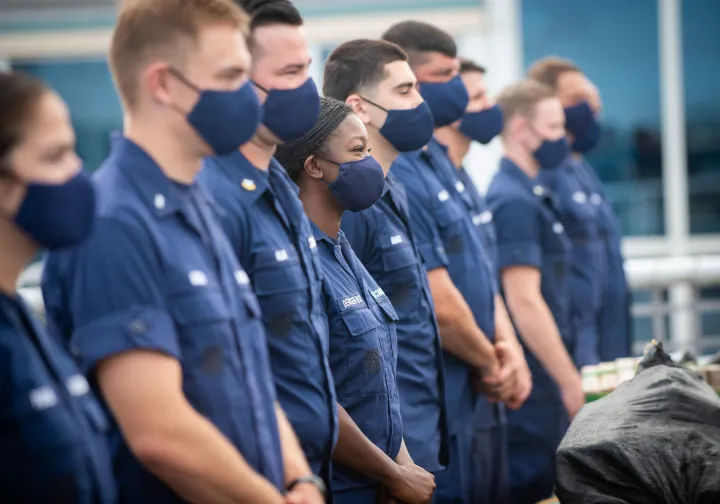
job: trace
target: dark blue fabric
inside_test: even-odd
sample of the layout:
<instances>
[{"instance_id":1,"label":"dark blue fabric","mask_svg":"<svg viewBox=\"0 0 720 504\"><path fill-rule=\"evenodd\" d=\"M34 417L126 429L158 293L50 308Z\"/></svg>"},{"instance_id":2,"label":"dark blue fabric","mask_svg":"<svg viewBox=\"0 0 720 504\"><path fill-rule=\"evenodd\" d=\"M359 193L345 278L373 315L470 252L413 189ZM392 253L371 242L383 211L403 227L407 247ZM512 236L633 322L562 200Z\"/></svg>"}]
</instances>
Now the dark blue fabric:
<instances>
[{"instance_id":1,"label":"dark blue fabric","mask_svg":"<svg viewBox=\"0 0 720 504\"><path fill-rule=\"evenodd\" d=\"M473 441L473 467L476 476L474 480L476 483L473 489L473 503L492 504L509 504L513 502L510 497L510 485L509 462L507 425L499 425L494 427L478 429L474 432Z\"/></svg>"},{"instance_id":2,"label":"dark blue fabric","mask_svg":"<svg viewBox=\"0 0 720 504\"><path fill-rule=\"evenodd\" d=\"M455 185L449 178L454 169L444 149L436 142L431 142L427 151L418 151L400 155L390 170L406 188L410 207L411 225L428 271L440 267L447 267L450 277L472 310L476 323L488 338L492 340L495 332L494 307L495 286L492 273L478 234L468 216L464 202L457 191L446 189ZM444 352L444 359L446 379L446 396L450 433L455 432L469 422L476 404L485 409L488 427L497 423L496 407L474 393L470 380L470 368L466 363L450 353ZM443 255L445 260L440 262Z\"/></svg>"},{"instance_id":3,"label":"dark blue fabric","mask_svg":"<svg viewBox=\"0 0 720 504\"><path fill-rule=\"evenodd\" d=\"M578 367L599 363L598 322L602 301L602 295L607 276L605 244L600 235L600 217L599 206L591 203L591 192L585 188L569 157L560 167L551 171L542 171L539 178L556 196L557 209L559 217L572 244L572 265L570 278L571 302L571 317L575 332L574 361Z\"/></svg>"},{"instance_id":4,"label":"dark blue fabric","mask_svg":"<svg viewBox=\"0 0 720 504\"><path fill-rule=\"evenodd\" d=\"M321 470L329 470L332 452L338 431L335 391L328 359L328 331L322 296L322 276L317 249L310 225L297 194L297 188L277 161L272 161L268 172L258 170L238 151L228 156L207 160L200 179L224 211L222 223L240 263L247 272L261 306L278 398L294 428L313 471L329 481L329 474L320 474Z\"/></svg>"},{"instance_id":5,"label":"dark blue fabric","mask_svg":"<svg viewBox=\"0 0 720 504\"><path fill-rule=\"evenodd\" d=\"M159 351L183 361L183 391L192 406L212 422L241 453L249 465L280 489L284 486L283 468L274 407L275 393L260 309L246 273L240 266L218 220L219 209L198 184L183 186L172 183L142 149L123 137L115 137L111 156L93 177L98 193L98 223L92 236L78 249L49 255L42 286L47 310L59 334L68 341L83 371L91 372L99 360L135 349ZM115 465L121 503L180 503L182 499L139 464L114 425Z\"/></svg>"},{"instance_id":6,"label":"dark blue fabric","mask_svg":"<svg viewBox=\"0 0 720 504\"><path fill-rule=\"evenodd\" d=\"M602 294L598 325L599 329L599 355L602 362L632 355L632 322L630 307L632 299L624 267L624 260L621 247L622 241L622 234L619 221L610 202L606 197L602 183L592 167L584 158L573 161L574 169L590 196L590 203L599 207L599 229L604 248L606 263L606 280Z\"/></svg>"},{"instance_id":7,"label":"dark blue fabric","mask_svg":"<svg viewBox=\"0 0 720 504\"><path fill-rule=\"evenodd\" d=\"M559 219L555 195L537 180L533 181L512 162L504 158L488 189L487 200L493 213L497 237L499 270L517 266L528 266L540 269L542 294L554 318L567 349L571 352L573 336L570 314L570 286L569 279L572 260L571 244ZM535 503L549 496L554 484L554 454L567 426L567 419L558 387L529 349L524 345L526 359L532 375L533 387L530 397L519 411L507 411L511 484L514 498L519 502ZM527 338L533 335L521 335Z\"/></svg>"},{"instance_id":8,"label":"dark blue fabric","mask_svg":"<svg viewBox=\"0 0 720 504\"><path fill-rule=\"evenodd\" d=\"M0 502L9 503L111 504L116 502L116 490L112 470L110 454L106 439L107 422L100 406L92 395L88 383L62 345L48 336L45 331L32 317L20 299L12 298L0 293Z\"/></svg>"},{"instance_id":9,"label":"dark blue fabric","mask_svg":"<svg viewBox=\"0 0 720 504\"><path fill-rule=\"evenodd\" d=\"M330 332L330 362L334 377L338 401L369 440L394 460L400 450L403 434L396 374L397 358L397 343L396 324L398 317L389 299L356 257L342 231L336 239L331 238L313 224L313 229L320 257L323 274L325 306ZM335 464L333 471L333 491L350 499L353 491L366 492L379 486L377 482L343 465ZM343 502L361 502L345 499Z\"/></svg>"},{"instance_id":10,"label":"dark blue fabric","mask_svg":"<svg viewBox=\"0 0 720 504\"><path fill-rule=\"evenodd\" d=\"M447 422L445 408L444 376L439 333L434 314L434 306L421 256L409 224L408 205L404 187L389 173L383 195L374 206L362 212L343 214L342 228L355 253L389 298L399 317L396 325L398 345L397 379L400 396L405 444L415 463L433 473L447 465Z\"/></svg>"}]
</instances>

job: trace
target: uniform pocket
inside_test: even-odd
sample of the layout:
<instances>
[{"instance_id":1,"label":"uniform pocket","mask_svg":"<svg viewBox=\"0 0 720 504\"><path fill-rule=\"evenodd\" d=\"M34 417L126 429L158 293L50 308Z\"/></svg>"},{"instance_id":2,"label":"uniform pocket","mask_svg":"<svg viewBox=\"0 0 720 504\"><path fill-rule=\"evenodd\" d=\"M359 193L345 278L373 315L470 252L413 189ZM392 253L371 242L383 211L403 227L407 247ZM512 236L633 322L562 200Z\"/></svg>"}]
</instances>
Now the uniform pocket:
<instances>
[{"instance_id":1,"label":"uniform pocket","mask_svg":"<svg viewBox=\"0 0 720 504\"><path fill-rule=\"evenodd\" d=\"M271 334L281 336L287 336L291 333L295 320L299 321L308 316L308 282L304 271L294 250L288 252L284 249L260 252L256 256L253 280L253 286L262 308L265 324Z\"/></svg>"},{"instance_id":2,"label":"uniform pocket","mask_svg":"<svg viewBox=\"0 0 720 504\"><path fill-rule=\"evenodd\" d=\"M440 203L436 210L436 217L446 254L457 254L461 253L464 247L463 234L463 215L461 209L451 201Z\"/></svg>"},{"instance_id":3,"label":"uniform pocket","mask_svg":"<svg viewBox=\"0 0 720 504\"><path fill-rule=\"evenodd\" d=\"M342 313L343 321L348 331L348 337L346 341L346 347L348 366L347 376L341 386L345 396L364 397L370 397L386 394L383 367L383 346L380 339L383 328L371 311L366 307Z\"/></svg>"}]
</instances>

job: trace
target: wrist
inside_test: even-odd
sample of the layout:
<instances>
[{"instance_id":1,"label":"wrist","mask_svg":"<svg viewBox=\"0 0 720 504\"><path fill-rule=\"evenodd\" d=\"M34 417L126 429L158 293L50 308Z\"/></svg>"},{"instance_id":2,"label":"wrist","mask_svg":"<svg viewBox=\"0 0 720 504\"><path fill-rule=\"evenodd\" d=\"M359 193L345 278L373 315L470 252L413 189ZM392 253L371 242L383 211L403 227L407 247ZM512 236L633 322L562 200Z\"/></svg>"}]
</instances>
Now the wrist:
<instances>
[{"instance_id":1,"label":"wrist","mask_svg":"<svg viewBox=\"0 0 720 504\"><path fill-rule=\"evenodd\" d=\"M390 487L397 480L401 466L401 465L391 459L388 459L388 463L383 468L378 475L378 481L384 485Z\"/></svg>"},{"instance_id":2,"label":"wrist","mask_svg":"<svg viewBox=\"0 0 720 504\"><path fill-rule=\"evenodd\" d=\"M300 477L293 480L286 486L286 491L290 492L294 490L305 486L314 488L324 497L326 496L327 490L326 486L322 479L317 476L313 474Z\"/></svg>"},{"instance_id":3,"label":"wrist","mask_svg":"<svg viewBox=\"0 0 720 504\"><path fill-rule=\"evenodd\" d=\"M582 385L582 379L580 373L573 367L569 372L565 373L559 378L557 382L560 388L564 389L569 388L580 386Z\"/></svg>"}]
</instances>

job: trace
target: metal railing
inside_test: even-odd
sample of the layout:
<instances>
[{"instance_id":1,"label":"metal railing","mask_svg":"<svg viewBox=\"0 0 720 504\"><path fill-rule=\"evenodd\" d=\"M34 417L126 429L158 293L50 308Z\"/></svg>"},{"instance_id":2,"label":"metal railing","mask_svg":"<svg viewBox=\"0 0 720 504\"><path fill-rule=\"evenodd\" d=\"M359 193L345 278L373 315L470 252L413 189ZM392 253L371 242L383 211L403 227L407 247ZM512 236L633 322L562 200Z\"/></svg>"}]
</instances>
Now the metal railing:
<instances>
[{"instance_id":1,"label":"metal railing","mask_svg":"<svg viewBox=\"0 0 720 504\"><path fill-rule=\"evenodd\" d=\"M635 340L634 345L635 354L641 354L645 344L652 338L665 342L670 351L690 351L698 355L720 349L720 334L708 334L704 332L703 316L711 313L720 314L720 299L702 299L700 295L701 289L720 285L720 255L627 259L625 266L631 288L635 291L650 291L650 301L633 303L632 314L635 319L651 319L652 333L647 339ZM671 289L679 286L688 289L691 293L688 299L680 302L674 300L667 294ZM672 330L670 322L673 317L684 317L688 322L682 330L684 334L673 334L678 330L676 325Z\"/></svg>"},{"instance_id":2,"label":"metal railing","mask_svg":"<svg viewBox=\"0 0 720 504\"><path fill-rule=\"evenodd\" d=\"M694 256L627 259L625 266L631 288L635 291L650 291L650 296L647 302L634 302L631 311L635 320L647 319L651 320L651 334L636 339L634 346L635 353L640 355L646 343L653 338L664 342L670 351L684 351L689 350L697 354L720 349L720 326L717 334L704 334L702 320L703 315L714 313L720 315L720 299L701 299L699 294L701 289L714 286L720 286L720 255ZM18 291L37 315L44 320L44 306L41 292L39 287L42 271L41 263L36 263L27 268L23 273L18 283ZM669 290L679 285L688 287L693 293L689 302L676 303L667 294ZM672 334L670 319L678 316L689 317L691 323L684 329L691 334Z\"/></svg>"}]
</instances>

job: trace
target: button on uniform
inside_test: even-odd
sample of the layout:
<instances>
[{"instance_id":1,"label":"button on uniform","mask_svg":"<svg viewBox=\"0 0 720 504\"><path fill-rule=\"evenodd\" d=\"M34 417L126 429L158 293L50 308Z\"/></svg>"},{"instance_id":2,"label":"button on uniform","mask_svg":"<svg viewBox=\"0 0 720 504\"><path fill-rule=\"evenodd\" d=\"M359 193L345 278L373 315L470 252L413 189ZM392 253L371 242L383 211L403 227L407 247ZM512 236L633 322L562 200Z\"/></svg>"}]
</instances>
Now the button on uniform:
<instances>
[{"instance_id":1,"label":"button on uniform","mask_svg":"<svg viewBox=\"0 0 720 504\"><path fill-rule=\"evenodd\" d=\"M410 207L411 227L428 271L438 268L447 268L449 275L472 311L477 324L490 339L494 334L494 284L491 270L479 237L464 208L465 204L450 176L454 170L443 148L433 138L427 150L400 154L390 171L405 187ZM452 354L444 351L443 358L445 367L446 391L450 436L450 465L447 471L436 476L438 487L436 494L439 502L471 502L481 483L475 478L471 458L471 446L474 435L472 422L476 408L483 410L484 427L496 426L498 419L496 409L484 396L477 397L470 380L470 366Z\"/></svg>"},{"instance_id":2,"label":"button on uniform","mask_svg":"<svg viewBox=\"0 0 720 504\"><path fill-rule=\"evenodd\" d=\"M50 254L46 262L43 289L48 314L61 336L79 350L78 360L83 372L91 372L99 361L126 351L145 350L160 352L181 361L183 368L183 391L190 404L221 431L252 467L280 490L285 484L274 405L275 394L259 307L249 284L236 281L241 269L218 222L219 209L197 184L187 186L171 182L140 147L121 136L115 136L111 156L94 176L98 198L98 221L90 238L78 248ZM142 504L180 503L184 501L137 461L115 427L110 436L119 441L115 459L120 501Z\"/></svg>"},{"instance_id":3,"label":"button on uniform","mask_svg":"<svg viewBox=\"0 0 720 504\"><path fill-rule=\"evenodd\" d=\"M434 306L420 253L409 226L410 217L404 187L389 173L382 197L371 207L361 212L344 214L341 227L357 256L390 300L399 317L396 325L398 345L397 379L400 396L404 439L408 451L416 464L431 472L441 471L448 462L448 439L442 356L438 329L434 314Z\"/></svg>"},{"instance_id":4,"label":"button on uniform","mask_svg":"<svg viewBox=\"0 0 720 504\"><path fill-rule=\"evenodd\" d=\"M32 317L20 299L12 298L0 293L0 447L0 502L35 504L57 502L72 504L110 504L116 502L116 492L109 450L106 443L107 423L98 403L90 393L87 381L79 372L74 362Z\"/></svg>"},{"instance_id":5,"label":"button on uniform","mask_svg":"<svg viewBox=\"0 0 720 504\"><path fill-rule=\"evenodd\" d=\"M251 280L262 309L264 325L268 334L268 346L278 398L299 440L313 471L330 483L331 455L338 433L335 392L328 357L328 332L322 296L321 270L312 231L297 194L297 190L280 164L273 159L267 173L256 168L237 150L229 156L207 159L200 180L225 211L223 226L233 246L236 256L247 272L243 280Z\"/></svg>"},{"instance_id":6,"label":"button on uniform","mask_svg":"<svg viewBox=\"0 0 720 504\"><path fill-rule=\"evenodd\" d=\"M397 347L396 324L398 317L390 301L355 255L341 230L337 239L332 239L313 224L324 280L324 299L330 333L330 363L334 378L338 401L369 440L393 460L397 457L403 437L403 431L396 377ZM335 502L373 502L379 483L340 464L334 464L332 483Z\"/></svg>"},{"instance_id":7,"label":"button on uniform","mask_svg":"<svg viewBox=\"0 0 720 504\"><path fill-rule=\"evenodd\" d=\"M599 363L598 319L601 308L602 293L607 276L606 271L606 254L599 233L599 210L597 206L590 203L590 192L585 189L573 165L573 159L569 159L555 170L542 170L538 178L554 192L559 223L565 231L572 242L572 253L573 261L569 278L571 291L571 316L574 333L573 358L578 367Z\"/></svg>"},{"instance_id":8,"label":"button on uniform","mask_svg":"<svg viewBox=\"0 0 720 504\"><path fill-rule=\"evenodd\" d=\"M532 181L511 161L504 158L488 189L487 200L494 217L497 238L499 270L520 266L537 268L541 274L541 293L553 316L562 338L569 352L572 344L572 331L570 317L570 294L569 275L572 258L571 243L558 220L555 195L547 188ZM510 480L513 493L513 502L521 504L538 502L553 493L555 452L568 426L568 420L558 388L535 356L525 346L525 356L532 374L533 388L530 396L519 411L507 411L510 464Z\"/></svg>"},{"instance_id":9,"label":"button on uniform","mask_svg":"<svg viewBox=\"0 0 720 504\"><path fill-rule=\"evenodd\" d=\"M632 339L632 319L630 313L631 295L624 267L624 260L621 247L622 235L619 221L610 202L604 195L603 185L591 165L584 159L573 160L573 168L584 189L591 193L590 202L598 207L598 224L605 254L606 276L601 296L601 308L598 321L599 333L599 356L601 361L610 361L631 355Z\"/></svg>"}]
</instances>

